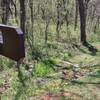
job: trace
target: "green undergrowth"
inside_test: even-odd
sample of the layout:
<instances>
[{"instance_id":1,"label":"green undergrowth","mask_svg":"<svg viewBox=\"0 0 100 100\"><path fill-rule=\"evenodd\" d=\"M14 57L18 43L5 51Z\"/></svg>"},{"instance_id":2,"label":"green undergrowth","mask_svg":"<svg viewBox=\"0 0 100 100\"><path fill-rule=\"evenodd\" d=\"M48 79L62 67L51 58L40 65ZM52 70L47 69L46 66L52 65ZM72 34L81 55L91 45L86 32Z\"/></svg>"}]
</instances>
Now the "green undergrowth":
<instances>
[{"instance_id":1,"label":"green undergrowth","mask_svg":"<svg viewBox=\"0 0 100 100\"><path fill-rule=\"evenodd\" d=\"M37 64L36 65L34 69L33 70L33 71L35 75L35 76L40 77L46 76L46 75L54 73L53 65L54 67L55 63L57 62L52 59L46 59L44 60L43 60Z\"/></svg>"},{"instance_id":2,"label":"green undergrowth","mask_svg":"<svg viewBox=\"0 0 100 100\"><path fill-rule=\"evenodd\" d=\"M97 62L100 62L100 42L98 40L94 40L97 39L96 35L95 35L95 39L92 40L92 38L88 41L95 46L98 49L98 51L96 55L92 55L91 52L88 51L88 49L86 47L82 46L81 47L77 49L77 48L74 49L73 48L70 48L71 46L69 44L66 43L66 41L69 42L66 40L67 39L67 34L66 37L64 35L61 36L61 41L60 42L55 42L54 40L53 42L48 42L47 48L42 47L44 45L42 44L41 49L38 50L38 53L36 48L36 52L34 51L34 52L29 51L26 53L26 58L28 63L30 62L34 62L34 58L36 58L37 56L39 56L37 59L38 60L37 63L34 65L34 63L32 63L33 65L32 73L33 75L30 74L27 70L26 71L24 67L26 66L21 66L21 73L20 73L20 77L18 77L18 70L15 68L15 65L16 63L10 60L7 59L5 57L2 58L2 56L0 60L0 98L1 100L30 100L31 97L33 98L37 96L42 96L45 93L57 93L62 91L69 91L75 93L84 97L82 100L100 100L99 92L100 93L100 86L99 85L100 84L100 65L96 65ZM84 68L81 67L85 65L85 71L86 71L86 75L84 77L82 77L76 80L74 83L71 80L63 80L60 77L57 77L55 80L53 76L51 79L48 79L46 76L52 75L52 74L58 73L55 71L54 66L59 63L59 62L64 60L64 61L70 61L71 63L80 65L80 71L83 71ZM50 37L52 36L54 36L53 38L55 39L55 35L56 34L55 31L53 30L53 26L51 28L52 28L52 31L54 31L55 34L52 35L53 32L50 33L49 32L50 36L49 37L51 39ZM64 29L62 29L62 34L66 34L66 33L64 33ZM71 97L71 100L75 100L73 96ZM46 52L46 57L44 52ZM71 27L69 31L71 31ZM70 100L70 96L68 100ZM95 66L93 66L93 63ZM70 70L67 71L70 72ZM62 98L62 100L65 98ZM35 99L35 100L38 100L38 99ZM81 99L78 99L78 100L81 100ZM63 38L62 36L64 36ZM33 53L33 55L31 55ZM88 65L90 65L90 67ZM39 79L41 79L40 81ZM31 99L34 100L34 99Z\"/></svg>"},{"instance_id":3,"label":"green undergrowth","mask_svg":"<svg viewBox=\"0 0 100 100\"><path fill-rule=\"evenodd\" d=\"M21 66L21 72L20 77L18 77L18 73L17 69L12 67L7 69L6 68L1 72L0 73L0 91L2 88L2 84L5 85L5 83L9 86L2 92L0 92L0 94L1 100L27 100L31 98L33 99L31 100L37 100L39 99L34 99L36 96L41 97L43 94L48 93L54 93L54 94L58 93L62 91L66 91L70 92L75 93L76 96L81 96L84 98L79 100L99 100L100 98L99 93L100 91L98 87L99 87L100 74L100 70L99 68L100 66L93 67L89 69L88 68L86 69L87 71L88 72L88 69L90 72L91 73L85 73L88 74L78 79L73 83L72 81L64 80L60 79L60 77L53 79L53 77L50 79L49 79L44 76L48 76L50 74L54 74L55 72L53 68L53 66L61 61L60 59L52 58L47 58L49 59L44 59L38 62L33 69L33 76L31 76L29 72L25 70L23 66ZM79 64L83 62L84 63L96 62L98 60L99 62L99 56L94 56L87 54L82 53L80 54L70 58L71 62L74 63ZM65 99L65 100L69 99L73 100L77 100L78 99L74 99L74 95L70 96L72 97L66 97L61 99L61 100ZM26 85L23 85L23 81L24 83ZM95 92L96 90L98 92ZM79 69L82 70L84 69ZM70 70L69 71L70 73ZM39 80L40 79L42 80ZM94 90L95 88L95 91Z\"/></svg>"}]
</instances>

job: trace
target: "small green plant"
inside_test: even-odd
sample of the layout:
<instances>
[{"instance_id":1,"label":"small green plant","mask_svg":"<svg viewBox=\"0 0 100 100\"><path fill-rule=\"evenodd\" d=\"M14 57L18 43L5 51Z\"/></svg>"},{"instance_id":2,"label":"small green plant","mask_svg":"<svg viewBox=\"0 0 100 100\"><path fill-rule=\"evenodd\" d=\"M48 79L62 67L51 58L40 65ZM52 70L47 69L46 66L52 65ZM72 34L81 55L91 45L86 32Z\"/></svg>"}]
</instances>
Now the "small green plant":
<instances>
[{"instance_id":1,"label":"small green plant","mask_svg":"<svg viewBox=\"0 0 100 100\"><path fill-rule=\"evenodd\" d=\"M47 59L45 60L44 60L40 62L35 66L34 73L36 76L41 77L45 76L54 72L53 66L55 62L53 60Z\"/></svg>"},{"instance_id":2,"label":"small green plant","mask_svg":"<svg viewBox=\"0 0 100 100\"><path fill-rule=\"evenodd\" d=\"M73 55L69 52L64 54L64 58L62 59L66 60L70 60L68 59L72 58Z\"/></svg>"},{"instance_id":3,"label":"small green plant","mask_svg":"<svg viewBox=\"0 0 100 100\"><path fill-rule=\"evenodd\" d=\"M14 64L14 61L10 60L9 59L5 57L1 57L0 62L0 69L2 70L10 68L12 68Z\"/></svg>"}]
</instances>

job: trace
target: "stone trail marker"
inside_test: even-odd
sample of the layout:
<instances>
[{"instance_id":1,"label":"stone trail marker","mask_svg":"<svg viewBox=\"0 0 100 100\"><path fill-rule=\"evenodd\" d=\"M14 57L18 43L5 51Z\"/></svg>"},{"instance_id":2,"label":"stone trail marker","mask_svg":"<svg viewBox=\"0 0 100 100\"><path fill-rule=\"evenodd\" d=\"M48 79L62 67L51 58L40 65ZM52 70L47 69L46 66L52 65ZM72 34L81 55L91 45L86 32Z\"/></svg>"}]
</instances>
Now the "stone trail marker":
<instances>
[{"instance_id":1,"label":"stone trail marker","mask_svg":"<svg viewBox=\"0 0 100 100\"><path fill-rule=\"evenodd\" d=\"M11 59L18 62L19 61L25 57L25 51L24 42L25 38L24 40L24 34L20 28L6 25L0 24L0 55L2 55Z\"/></svg>"}]
</instances>

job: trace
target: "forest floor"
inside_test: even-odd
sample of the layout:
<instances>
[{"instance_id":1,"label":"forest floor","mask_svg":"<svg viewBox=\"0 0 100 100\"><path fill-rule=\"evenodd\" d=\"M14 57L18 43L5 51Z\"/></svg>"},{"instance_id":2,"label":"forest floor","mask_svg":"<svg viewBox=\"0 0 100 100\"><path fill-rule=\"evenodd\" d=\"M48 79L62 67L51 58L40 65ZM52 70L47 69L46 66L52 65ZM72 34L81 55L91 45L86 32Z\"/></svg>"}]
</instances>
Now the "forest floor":
<instances>
[{"instance_id":1,"label":"forest floor","mask_svg":"<svg viewBox=\"0 0 100 100\"><path fill-rule=\"evenodd\" d=\"M30 75L30 73L24 71L22 76L19 76L18 78L18 73L16 70L16 68L12 68L5 70L4 69L1 73L0 71L0 100L100 100L100 45L99 43L95 45L98 50L97 55L93 55L88 51L86 50L85 52L85 49L80 51L80 54L76 55L68 60L69 61L62 61L62 60L53 67L56 68L56 72L52 74L48 74L47 76L40 78L42 77L34 77Z\"/></svg>"}]
</instances>

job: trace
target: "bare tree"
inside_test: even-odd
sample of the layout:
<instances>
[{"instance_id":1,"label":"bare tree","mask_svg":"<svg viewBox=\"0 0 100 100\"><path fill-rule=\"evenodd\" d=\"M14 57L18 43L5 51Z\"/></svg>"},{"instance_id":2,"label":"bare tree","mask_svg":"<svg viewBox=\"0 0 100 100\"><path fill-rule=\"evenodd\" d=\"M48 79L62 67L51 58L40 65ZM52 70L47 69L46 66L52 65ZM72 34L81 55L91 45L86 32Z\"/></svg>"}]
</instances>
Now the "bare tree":
<instances>
[{"instance_id":1,"label":"bare tree","mask_svg":"<svg viewBox=\"0 0 100 100\"><path fill-rule=\"evenodd\" d=\"M19 0L20 6L20 26L24 33L25 33L25 18L26 20L25 15L26 15L25 8L25 0Z\"/></svg>"},{"instance_id":2,"label":"bare tree","mask_svg":"<svg viewBox=\"0 0 100 100\"><path fill-rule=\"evenodd\" d=\"M84 3L84 0L78 0L79 5L79 9L80 19L80 25L81 37L81 41L84 45L87 41L86 38L86 15L85 11L86 11Z\"/></svg>"},{"instance_id":3,"label":"bare tree","mask_svg":"<svg viewBox=\"0 0 100 100\"><path fill-rule=\"evenodd\" d=\"M1 0L1 4L2 14L2 22L3 24L7 24L9 16L12 12L10 8L10 5L11 1L9 0Z\"/></svg>"},{"instance_id":4,"label":"bare tree","mask_svg":"<svg viewBox=\"0 0 100 100\"><path fill-rule=\"evenodd\" d=\"M76 30L77 26L78 22L77 24L78 20L78 0L75 0L76 4L75 7L76 5L75 16L75 23L74 30Z\"/></svg>"}]
</instances>

